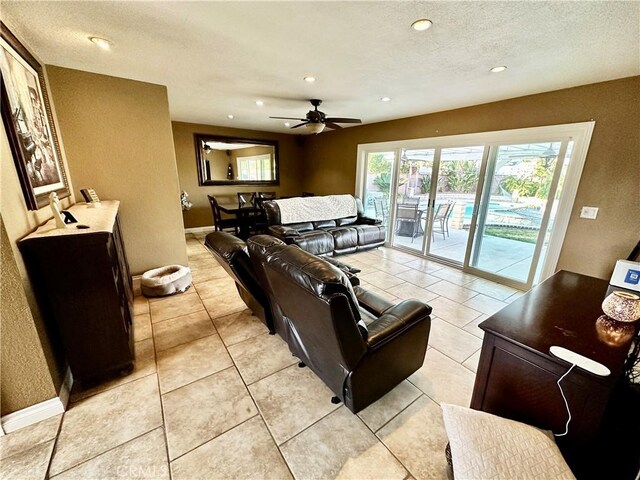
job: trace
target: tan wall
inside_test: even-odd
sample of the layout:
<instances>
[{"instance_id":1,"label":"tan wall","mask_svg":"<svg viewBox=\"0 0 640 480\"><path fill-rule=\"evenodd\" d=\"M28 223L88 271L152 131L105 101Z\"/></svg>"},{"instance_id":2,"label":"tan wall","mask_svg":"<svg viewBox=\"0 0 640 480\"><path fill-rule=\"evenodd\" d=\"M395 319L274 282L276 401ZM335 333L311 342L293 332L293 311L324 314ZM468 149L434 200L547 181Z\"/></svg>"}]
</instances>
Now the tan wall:
<instances>
[{"instance_id":1,"label":"tan wall","mask_svg":"<svg viewBox=\"0 0 640 480\"><path fill-rule=\"evenodd\" d=\"M172 264L187 264L186 249L180 206L178 182L166 87L158 85L52 66L48 66L48 73L70 171L73 178L77 198L82 198L78 189L92 187L101 199L116 199L121 201L120 213L124 240L132 273L138 274L155 267Z\"/></svg>"},{"instance_id":2,"label":"tan wall","mask_svg":"<svg viewBox=\"0 0 640 480\"><path fill-rule=\"evenodd\" d=\"M0 384L1 395L0 410L3 415L55 397L61 386L66 364L59 344L51 343L56 334L43 322L16 242L53 216L48 206L36 211L28 211L4 126L0 124L0 211L3 227L1 243L2 257L2 271L1 275L2 295L0 306L1 369ZM60 201L63 207L67 207L74 202L73 195ZM62 161L66 168L63 148ZM52 102L52 108L55 116L55 109ZM21 284L16 276L17 271Z\"/></svg>"},{"instance_id":3,"label":"tan wall","mask_svg":"<svg viewBox=\"0 0 640 480\"><path fill-rule=\"evenodd\" d=\"M213 222L211 211L207 195L221 196L237 202L236 192L259 191L276 191L278 196L300 195L302 191L302 156L299 137L293 135L279 134L259 131L229 128L180 122L173 122L172 124L180 187L188 193L193 206L190 210L183 212L185 228L211 226ZM239 185L223 186L198 186L194 136L196 133L269 140L277 140L279 144L280 186L243 186ZM234 164L234 174L236 169Z\"/></svg>"},{"instance_id":4,"label":"tan wall","mask_svg":"<svg viewBox=\"0 0 640 480\"><path fill-rule=\"evenodd\" d=\"M304 189L321 194L354 192L357 144L521 128L595 120L596 124L557 269L563 269L604 278L609 278L616 260L627 256L640 237L640 103L640 76L578 87L444 112L344 129L305 138L304 146L305 156ZM582 205L596 206L600 208L597 220L579 219L579 211Z\"/></svg>"}]
</instances>

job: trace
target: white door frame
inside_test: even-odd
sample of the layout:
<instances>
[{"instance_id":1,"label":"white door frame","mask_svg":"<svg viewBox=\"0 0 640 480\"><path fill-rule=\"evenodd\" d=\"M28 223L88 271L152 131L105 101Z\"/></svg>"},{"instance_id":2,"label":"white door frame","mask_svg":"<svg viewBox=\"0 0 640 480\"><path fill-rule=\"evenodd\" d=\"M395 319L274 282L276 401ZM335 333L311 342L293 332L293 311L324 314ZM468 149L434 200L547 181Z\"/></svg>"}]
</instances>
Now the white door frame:
<instances>
[{"instance_id":1,"label":"white door frame","mask_svg":"<svg viewBox=\"0 0 640 480\"><path fill-rule=\"evenodd\" d=\"M487 148L496 144L511 144L544 142L551 138L563 140L573 140L573 147L552 231L540 275L537 281L541 282L555 273L562 246L566 233L595 123L595 121L586 122L476 133L373 143L359 144L357 148L356 182L355 187L356 195L363 197L366 184L366 153L377 151L396 151L396 155L402 149L449 147L476 145L483 145ZM400 157L396 156L396 163Z\"/></svg>"}]
</instances>

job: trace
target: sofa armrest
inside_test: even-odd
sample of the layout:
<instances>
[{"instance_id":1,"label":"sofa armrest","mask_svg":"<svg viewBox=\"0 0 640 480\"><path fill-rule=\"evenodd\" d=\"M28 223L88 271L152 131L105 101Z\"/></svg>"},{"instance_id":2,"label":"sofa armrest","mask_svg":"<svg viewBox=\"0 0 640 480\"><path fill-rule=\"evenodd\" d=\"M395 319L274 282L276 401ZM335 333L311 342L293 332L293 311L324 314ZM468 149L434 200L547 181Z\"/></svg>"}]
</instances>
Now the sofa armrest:
<instances>
[{"instance_id":1,"label":"sofa armrest","mask_svg":"<svg viewBox=\"0 0 640 480\"><path fill-rule=\"evenodd\" d=\"M299 236L299 232L295 229L286 226L280 225L269 226L269 231L272 235L282 239L290 239Z\"/></svg>"},{"instance_id":2,"label":"sofa armrest","mask_svg":"<svg viewBox=\"0 0 640 480\"><path fill-rule=\"evenodd\" d=\"M382 223L381 219L374 218L362 215L358 217L358 224L373 225L378 225Z\"/></svg>"},{"instance_id":3,"label":"sofa armrest","mask_svg":"<svg viewBox=\"0 0 640 480\"><path fill-rule=\"evenodd\" d=\"M358 287L353 289L360 306L361 307L373 315L379 317L386 311L395 306L395 303L391 302L378 294L358 286Z\"/></svg>"},{"instance_id":4,"label":"sofa armrest","mask_svg":"<svg viewBox=\"0 0 640 480\"><path fill-rule=\"evenodd\" d=\"M369 348L374 349L378 348L400 335L415 324L426 320L430 322L430 315L432 308L428 305L416 300L406 300L388 309L377 319L372 322L368 325L368 337L367 341Z\"/></svg>"}]
</instances>

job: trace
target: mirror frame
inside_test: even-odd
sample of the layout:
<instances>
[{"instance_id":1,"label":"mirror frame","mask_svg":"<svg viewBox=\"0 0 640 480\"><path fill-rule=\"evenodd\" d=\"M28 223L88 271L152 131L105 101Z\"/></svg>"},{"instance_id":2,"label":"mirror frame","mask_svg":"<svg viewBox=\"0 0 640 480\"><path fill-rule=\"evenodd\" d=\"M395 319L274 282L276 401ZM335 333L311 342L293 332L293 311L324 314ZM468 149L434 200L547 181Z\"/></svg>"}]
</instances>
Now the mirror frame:
<instances>
[{"instance_id":1,"label":"mirror frame","mask_svg":"<svg viewBox=\"0 0 640 480\"><path fill-rule=\"evenodd\" d=\"M280 185L279 164L279 146L277 140L247 138L243 137L235 137L207 134L200 134L196 133L194 136L198 177L198 186L229 185ZM257 180L253 181L249 180L204 180L203 163L204 160L203 155L202 143L209 140L242 143L261 145L268 145L274 147L274 180Z\"/></svg>"}]
</instances>

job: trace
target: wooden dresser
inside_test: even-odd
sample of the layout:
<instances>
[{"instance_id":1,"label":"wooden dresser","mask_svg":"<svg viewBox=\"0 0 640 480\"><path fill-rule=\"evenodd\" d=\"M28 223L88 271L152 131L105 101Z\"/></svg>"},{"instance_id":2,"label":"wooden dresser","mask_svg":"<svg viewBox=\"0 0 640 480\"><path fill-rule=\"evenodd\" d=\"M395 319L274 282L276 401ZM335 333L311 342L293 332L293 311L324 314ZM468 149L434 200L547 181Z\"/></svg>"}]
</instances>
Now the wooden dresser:
<instances>
[{"instance_id":1,"label":"wooden dresser","mask_svg":"<svg viewBox=\"0 0 640 480\"><path fill-rule=\"evenodd\" d=\"M74 223L68 229L55 229L55 222L51 220L23 239L19 244L44 320L48 327L57 330L75 381L90 382L114 373L131 370L133 366L133 297L132 282L118 220L119 201L102 201L102 208L91 208L84 204L77 204L69 208L80 224L89 225L89 229L78 229Z\"/></svg>"}]
</instances>

